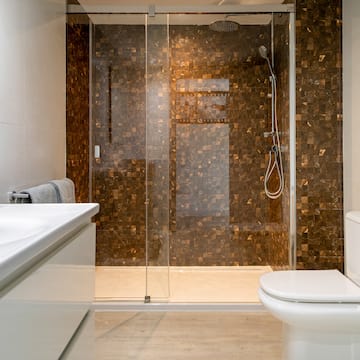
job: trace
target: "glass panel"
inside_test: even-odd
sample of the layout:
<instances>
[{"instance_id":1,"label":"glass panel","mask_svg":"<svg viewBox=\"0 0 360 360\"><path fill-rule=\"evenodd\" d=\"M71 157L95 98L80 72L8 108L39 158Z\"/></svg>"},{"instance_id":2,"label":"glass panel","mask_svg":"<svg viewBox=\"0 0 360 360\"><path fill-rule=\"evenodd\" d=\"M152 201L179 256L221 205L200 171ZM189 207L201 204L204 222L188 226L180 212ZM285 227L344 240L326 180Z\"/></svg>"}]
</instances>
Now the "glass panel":
<instances>
[{"instance_id":1,"label":"glass panel","mask_svg":"<svg viewBox=\"0 0 360 360\"><path fill-rule=\"evenodd\" d=\"M248 281L265 271L288 266L289 196L289 157L288 153L289 113L288 14L215 14L199 15L181 14L148 16L146 15L90 15L94 23L92 69L92 143L96 157L93 161L93 201L100 202L101 211L98 217L97 264L107 266L104 276L109 278L118 270L107 297L144 300L144 295L150 296L152 301L243 301L256 301L256 280L249 291ZM269 63L277 78L276 100L285 176L285 191L279 199L273 200L265 196L264 178L272 144L271 137L265 135L272 129L272 91ZM266 47L269 61L258 52L261 45ZM235 292L243 280L243 293ZM278 180L275 174L270 186ZM243 270L247 273L238 280Z\"/></svg>"},{"instance_id":2,"label":"glass panel","mask_svg":"<svg viewBox=\"0 0 360 360\"><path fill-rule=\"evenodd\" d=\"M288 103L288 16L276 15L276 24L271 14L237 14L177 15L170 15L170 79L171 95L170 170L170 285L172 301L234 301L257 302L258 275L273 268L288 267L289 194L288 185L288 128L289 124ZM284 194L277 200L267 198L264 189L264 179L273 137L266 137L266 133L272 131L272 91L269 64L259 53L259 46L266 46L269 60L278 80L277 89L278 120L286 174ZM275 186L278 179L276 174L271 177L270 186ZM236 291L242 287L242 294Z\"/></svg>"},{"instance_id":3,"label":"glass panel","mask_svg":"<svg viewBox=\"0 0 360 360\"><path fill-rule=\"evenodd\" d=\"M132 299L144 299L146 283L146 204L146 86L145 73L146 63L145 40L145 15L89 15L94 23L92 42L92 144L94 150L92 166L92 187L93 201L100 203L100 213L96 216L97 228L97 264L98 278L104 287L98 289L101 297Z\"/></svg>"},{"instance_id":4,"label":"glass panel","mask_svg":"<svg viewBox=\"0 0 360 360\"><path fill-rule=\"evenodd\" d=\"M277 114L279 125L282 150L282 157L284 169L284 176L285 184L283 194L281 198L281 209L282 213L279 232L274 231L274 252L271 264L274 269L278 269L289 268L289 242L290 220L290 143L289 135L290 129L290 113L289 108L290 104L289 91L289 76L290 72L289 53L289 23L290 19L289 14L273 14L274 48L274 69L277 76Z\"/></svg>"},{"instance_id":5,"label":"glass panel","mask_svg":"<svg viewBox=\"0 0 360 360\"><path fill-rule=\"evenodd\" d=\"M148 16L147 21L147 113L147 129L146 133L147 155L147 197L148 201L147 216L147 294L152 300L166 300L169 295L169 193L169 107L170 103L169 88L169 60L168 15L157 15L153 17Z\"/></svg>"}]
</instances>

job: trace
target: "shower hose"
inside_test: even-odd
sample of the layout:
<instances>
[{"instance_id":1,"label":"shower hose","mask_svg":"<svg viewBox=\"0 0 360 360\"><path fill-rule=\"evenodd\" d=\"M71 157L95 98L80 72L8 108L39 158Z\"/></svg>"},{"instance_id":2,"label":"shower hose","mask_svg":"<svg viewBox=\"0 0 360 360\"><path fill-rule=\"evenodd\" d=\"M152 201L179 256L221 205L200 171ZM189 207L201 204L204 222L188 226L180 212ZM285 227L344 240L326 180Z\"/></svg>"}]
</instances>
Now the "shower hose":
<instances>
[{"instance_id":1,"label":"shower hose","mask_svg":"<svg viewBox=\"0 0 360 360\"><path fill-rule=\"evenodd\" d=\"M269 151L269 156L268 165L265 174L264 178L264 182L265 194L271 199L276 199L280 197L283 192L284 188L284 175L282 158L281 145L278 126L277 111L277 90L276 79L273 74L270 79L272 86L272 92L271 96L272 100L272 130L270 134L272 138L272 145ZM271 179L276 173L278 180L277 186L275 190L269 190L269 184Z\"/></svg>"}]
</instances>

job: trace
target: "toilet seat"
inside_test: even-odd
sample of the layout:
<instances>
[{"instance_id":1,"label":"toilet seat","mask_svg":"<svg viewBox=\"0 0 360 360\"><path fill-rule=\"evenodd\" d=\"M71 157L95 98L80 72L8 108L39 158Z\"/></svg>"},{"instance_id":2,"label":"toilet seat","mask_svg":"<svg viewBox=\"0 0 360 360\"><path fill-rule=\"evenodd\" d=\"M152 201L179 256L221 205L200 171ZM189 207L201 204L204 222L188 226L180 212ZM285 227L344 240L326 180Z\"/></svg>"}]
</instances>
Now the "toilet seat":
<instances>
[{"instance_id":1,"label":"toilet seat","mask_svg":"<svg viewBox=\"0 0 360 360\"><path fill-rule=\"evenodd\" d=\"M299 270L295 271L277 271L265 274L260 279L260 287L266 293L271 296L285 301L311 303L360 303L360 288L337 270Z\"/></svg>"}]
</instances>

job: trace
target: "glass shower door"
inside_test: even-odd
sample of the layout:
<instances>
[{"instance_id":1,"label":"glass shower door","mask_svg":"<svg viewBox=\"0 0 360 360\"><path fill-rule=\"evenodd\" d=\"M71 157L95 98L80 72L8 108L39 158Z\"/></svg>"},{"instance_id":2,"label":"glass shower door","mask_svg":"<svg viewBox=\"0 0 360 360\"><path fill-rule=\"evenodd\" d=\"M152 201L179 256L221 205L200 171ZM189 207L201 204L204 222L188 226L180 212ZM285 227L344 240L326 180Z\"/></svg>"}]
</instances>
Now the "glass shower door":
<instances>
[{"instance_id":1,"label":"glass shower door","mask_svg":"<svg viewBox=\"0 0 360 360\"><path fill-rule=\"evenodd\" d=\"M136 15L122 14L110 15L92 15L93 26L92 39L92 116L91 138L93 150L92 173L92 201L100 203L100 213L96 216L97 228L97 274L103 279L101 293L98 297L106 299L135 300L146 301L150 299L166 300L169 294L168 279L168 189L169 185L168 168L169 147L168 122L168 82L167 17L157 16L152 18L141 14Z\"/></svg>"},{"instance_id":2,"label":"glass shower door","mask_svg":"<svg viewBox=\"0 0 360 360\"><path fill-rule=\"evenodd\" d=\"M146 191L147 206L146 215L146 266L146 301L153 299L160 301L166 301L169 296L169 112L170 101L169 76L169 35L168 16L164 14L158 14L154 16L147 16L146 66L146 87L147 91L146 120L146 182L147 186Z\"/></svg>"}]
</instances>

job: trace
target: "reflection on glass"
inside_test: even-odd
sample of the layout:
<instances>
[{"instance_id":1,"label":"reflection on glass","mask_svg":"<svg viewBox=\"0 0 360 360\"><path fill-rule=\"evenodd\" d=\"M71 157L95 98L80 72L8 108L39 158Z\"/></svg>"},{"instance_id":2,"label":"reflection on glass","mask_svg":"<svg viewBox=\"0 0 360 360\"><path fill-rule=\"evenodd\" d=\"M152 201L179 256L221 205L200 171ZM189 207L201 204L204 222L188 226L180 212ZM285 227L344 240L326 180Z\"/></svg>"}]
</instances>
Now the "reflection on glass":
<instances>
[{"instance_id":1,"label":"reflection on glass","mask_svg":"<svg viewBox=\"0 0 360 360\"><path fill-rule=\"evenodd\" d=\"M93 162L93 201L100 202L101 211L97 218L98 231L97 250L97 265L119 266L127 271L123 285L135 268L142 274L138 280L133 280L142 291L126 292L130 298L143 298L145 293L156 299L165 300L170 295L168 266L288 266L288 223L289 219L288 154L284 151L286 187L283 197L275 201L267 199L264 194L263 177L267 161L269 142L263 135L271 123L270 85L267 64L259 57L258 48L262 45L274 50L275 67L279 89L278 106L282 139L285 149L288 143L288 14L255 14L261 17L231 15L231 20L238 21L239 25L236 31L226 32L213 31L208 25L219 18L219 14L197 15L158 15L154 17L116 15L111 23L108 16L104 21L94 14L92 73L92 142L100 147L100 157ZM274 28L274 43L270 44Z\"/></svg>"}]
</instances>

